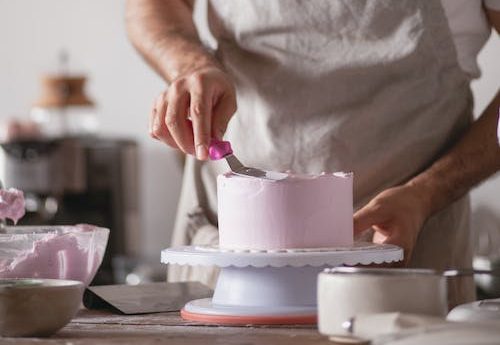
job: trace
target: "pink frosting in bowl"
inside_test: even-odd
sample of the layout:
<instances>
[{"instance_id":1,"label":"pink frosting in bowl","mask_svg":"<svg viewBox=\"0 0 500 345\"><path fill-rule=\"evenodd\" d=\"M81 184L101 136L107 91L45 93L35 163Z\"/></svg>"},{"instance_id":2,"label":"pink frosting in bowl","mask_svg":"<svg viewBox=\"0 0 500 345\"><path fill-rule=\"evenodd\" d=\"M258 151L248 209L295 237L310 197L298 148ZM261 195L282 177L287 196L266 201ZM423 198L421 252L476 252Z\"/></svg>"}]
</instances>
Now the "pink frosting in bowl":
<instances>
[{"instance_id":1,"label":"pink frosting in bowl","mask_svg":"<svg viewBox=\"0 0 500 345\"><path fill-rule=\"evenodd\" d=\"M5 233L0 233L0 278L43 278L77 280L88 286L95 275L103 259L110 230L89 225L76 225L74 226L41 226L7 227Z\"/></svg>"}]
</instances>

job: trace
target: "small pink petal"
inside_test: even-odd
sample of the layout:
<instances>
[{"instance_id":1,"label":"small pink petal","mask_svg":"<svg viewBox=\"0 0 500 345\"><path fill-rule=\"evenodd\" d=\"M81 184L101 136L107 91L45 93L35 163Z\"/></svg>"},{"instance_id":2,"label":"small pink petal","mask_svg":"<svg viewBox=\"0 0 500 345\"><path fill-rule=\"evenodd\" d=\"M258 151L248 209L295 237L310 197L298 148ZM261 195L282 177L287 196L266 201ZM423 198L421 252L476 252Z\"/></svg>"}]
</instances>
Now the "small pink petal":
<instances>
[{"instance_id":1,"label":"small pink petal","mask_svg":"<svg viewBox=\"0 0 500 345\"><path fill-rule=\"evenodd\" d=\"M7 189L9 190L0 189L0 219L10 218L15 223L24 216L25 212L25 203L24 196L23 192L14 188Z\"/></svg>"}]
</instances>

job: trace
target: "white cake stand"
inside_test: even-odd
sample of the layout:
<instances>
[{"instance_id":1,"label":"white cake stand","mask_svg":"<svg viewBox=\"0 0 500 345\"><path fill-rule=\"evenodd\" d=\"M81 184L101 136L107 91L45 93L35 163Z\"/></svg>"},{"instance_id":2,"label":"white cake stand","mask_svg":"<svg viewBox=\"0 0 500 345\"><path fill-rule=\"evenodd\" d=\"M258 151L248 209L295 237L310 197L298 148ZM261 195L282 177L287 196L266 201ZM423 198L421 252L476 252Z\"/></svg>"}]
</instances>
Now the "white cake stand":
<instances>
[{"instance_id":1,"label":"white cake stand","mask_svg":"<svg viewBox=\"0 0 500 345\"><path fill-rule=\"evenodd\" d=\"M180 314L184 319L223 324L315 324L317 320L316 298L317 276L324 268L345 265L362 265L386 263L403 260L403 249L393 245L378 245L371 243L356 243L353 247L343 248L330 248L296 249L277 251L257 251L220 249L216 246L186 246L162 250L161 261L166 264L217 266L221 269L214 293L212 298L194 300L186 304Z\"/></svg>"}]
</instances>

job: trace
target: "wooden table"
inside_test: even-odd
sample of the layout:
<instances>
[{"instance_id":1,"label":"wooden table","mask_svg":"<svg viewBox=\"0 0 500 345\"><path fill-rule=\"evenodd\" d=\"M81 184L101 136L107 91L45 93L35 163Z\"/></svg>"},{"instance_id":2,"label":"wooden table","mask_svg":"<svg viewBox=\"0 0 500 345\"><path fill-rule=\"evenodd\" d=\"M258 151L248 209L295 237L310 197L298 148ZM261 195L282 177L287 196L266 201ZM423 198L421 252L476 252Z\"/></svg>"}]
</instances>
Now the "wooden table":
<instances>
[{"instance_id":1,"label":"wooden table","mask_svg":"<svg viewBox=\"0 0 500 345\"><path fill-rule=\"evenodd\" d=\"M252 327L233 327L201 324L182 320L178 312L125 316L102 311L81 310L71 322L51 338L0 338L0 344L57 344L72 345L117 344L121 345L136 344L167 344L172 345L179 344L186 345L201 344L205 345L218 344L241 344L250 345L254 344L303 345L315 344L334 345L328 338L318 333L316 327L306 326Z\"/></svg>"}]
</instances>

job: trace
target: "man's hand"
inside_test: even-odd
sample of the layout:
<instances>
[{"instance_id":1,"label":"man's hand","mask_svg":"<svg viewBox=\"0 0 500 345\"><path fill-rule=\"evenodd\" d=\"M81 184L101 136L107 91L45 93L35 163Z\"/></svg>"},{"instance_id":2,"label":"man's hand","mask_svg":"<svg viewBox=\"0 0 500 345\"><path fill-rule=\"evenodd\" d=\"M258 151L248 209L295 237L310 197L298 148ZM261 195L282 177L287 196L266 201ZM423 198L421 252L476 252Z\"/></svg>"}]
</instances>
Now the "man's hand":
<instances>
[{"instance_id":1,"label":"man's hand","mask_svg":"<svg viewBox=\"0 0 500 345\"><path fill-rule=\"evenodd\" d=\"M178 148L188 154L195 154L198 159L204 160L208 158L208 146L212 138L221 139L227 127L228 123L236 109L236 96L234 87L228 76L222 71L215 67L205 67L182 75L173 81L168 89L157 97L150 114L149 132L152 137L161 141L174 148Z\"/></svg>"},{"instance_id":2,"label":"man's hand","mask_svg":"<svg viewBox=\"0 0 500 345\"><path fill-rule=\"evenodd\" d=\"M408 265L412 252L417 240L418 235L426 220L430 216L428 206L424 198L414 186L408 185L404 185L385 190L372 199L368 204L356 212L354 216L354 229L355 235L367 230L371 227L374 230L373 243L386 243L398 245L404 249L404 265Z\"/></svg>"},{"instance_id":3,"label":"man's hand","mask_svg":"<svg viewBox=\"0 0 500 345\"><path fill-rule=\"evenodd\" d=\"M198 159L207 159L209 142L213 138L221 139L229 121L236 109L235 89L228 75L224 73L220 64L210 52L205 49L200 40L193 19L194 0L128 0L126 10L126 26L131 41L145 59L171 86L156 98L150 113L149 130L151 136L164 142L189 154L196 154Z\"/></svg>"}]
</instances>

